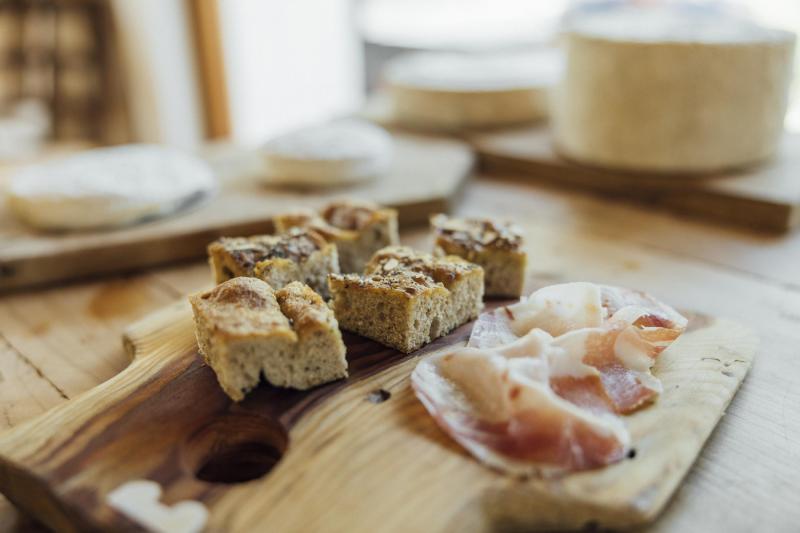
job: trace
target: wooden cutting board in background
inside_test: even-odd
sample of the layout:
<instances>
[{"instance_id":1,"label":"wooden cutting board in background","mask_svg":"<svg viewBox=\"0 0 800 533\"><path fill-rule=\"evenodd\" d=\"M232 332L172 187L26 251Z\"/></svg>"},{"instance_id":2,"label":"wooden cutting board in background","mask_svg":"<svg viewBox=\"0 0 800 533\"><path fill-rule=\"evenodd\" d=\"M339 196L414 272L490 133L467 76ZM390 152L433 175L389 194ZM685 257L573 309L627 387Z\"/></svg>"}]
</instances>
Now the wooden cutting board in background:
<instances>
[{"instance_id":1,"label":"wooden cutting board in background","mask_svg":"<svg viewBox=\"0 0 800 533\"><path fill-rule=\"evenodd\" d=\"M781 148L774 160L763 165L733 173L704 176L657 176L585 167L565 160L557 155L553 147L550 131L546 126L536 126L523 129L469 134L465 135L476 150L481 169L487 173L631 198L678 211L744 227L775 232L786 232L800 224L800 135L785 133Z\"/></svg>"},{"instance_id":2,"label":"wooden cutting board in background","mask_svg":"<svg viewBox=\"0 0 800 533\"><path fill-rule=\"evenodd\" d=\"M495 175L522 181L536 182L622 197L727 224L778 233L786 232L800 225L800 135L785 133L779 153L774 160L757 167L724 174L703 176L676 176L644 174L586 167L568 161L558 156L552 145L552 136L547 124L541 123L526 127L492 130L428 131L442 137L459 138L471 144L484 175ZM394 131L414 131L394 121L388 95L378 92L369 99L361 116Z\"/></svg>"},{"instance_id":3,"label":"wooden cutting board in background","mask_svg":"<svg viewBox=\"0 0 800 533\"><path fill-rule=\"evenodd\" d=\"M687 333L659 357L655 371L665 391L654 405L627 418L635 451L629 458L609 467L548 480L509 478L482 466L443 433L414 396L408 378L420 358L452 344L463 343L469 335L470 324L412 355L401 354L354 335L345 335L352 377L304 392L261 386L239 404L230 403L197 353L189 307L183 301L137 323L126 333L126 345L134 360L130 366L113 379L0 436L0 490L19 507L56 530L130 530L139 516L152 516L151 502L128 498L124 514L108 498L149 481L159 483L165 505L191 500L207 509L207 531L425 531L480 532L500 529L625 528L649 522L662 510L690 468L751 365L756 343L753 334L737 323L695 316Z\"/></svg>"},{"instance_id":4,"label":"wooden cutting board in background","mask_svg":"<svg viewBox=\"0 0 800 533\"><path fill-rule=\"evenodd\" d=\"M388 174L370 182L345 188L305 191L266 187L251 176L226 180L220 193L209 201L174 216L116 230L60 234L35 232L16 220L4 204L0 201L0 291L60 281L84 276L130 270L169 262L204 257L207 243L218 237L266 233L272 230L271 216L300 207L316 207L334 198L349 197L365 199L398 208L401 226L425 222L430 214L449 210L473 168L473 154L465 143L455 140L400 134L396 134L393 165Z\"/></svg>"}]
</instances>

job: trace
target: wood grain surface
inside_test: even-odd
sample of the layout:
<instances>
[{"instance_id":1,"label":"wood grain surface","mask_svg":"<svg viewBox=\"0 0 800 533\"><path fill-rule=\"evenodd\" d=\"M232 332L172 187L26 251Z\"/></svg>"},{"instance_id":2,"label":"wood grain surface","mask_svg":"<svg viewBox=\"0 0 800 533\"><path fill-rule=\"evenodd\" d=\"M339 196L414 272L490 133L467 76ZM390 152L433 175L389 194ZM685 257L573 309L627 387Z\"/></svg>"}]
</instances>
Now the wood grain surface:
<instances>
[{"instance_id":1,"label":"wood grain surface","mask_svg":"<svg viewBox=\"0 0 800 533\"><path fill-rule=\"evenodd\" d=\"M800 164L800 134L786 133L776 156L772 161L734 172L703 175L679 175L638 173L591 167L569 162L556 152L547 123L540 122L519 128L489 129L468 129L446 132L428 131L429 134L461 138L473 147L484 177L498 176L622 198L725 224L778 234L790 231L800 225L800 181L796 177ZM380 92L371 97L362 113L363 117L395 131L413 134L414 130L393 121L389 96Z\"/></svg>"},{"instance_id":2,"label":"wood grain surface","mask_svg":"<svg viewBox=\"0 0 800 533\"><path fill-rule=\"evenodd\" d=\"M254 176L239 176L224 180L219 195L177 215L117 230L100 232L80 232L63 234L36 232L15 219L5 204L0 205L0 291L100 274L124 271L182 260L197 259L205 256L206 244L222 235L248 235L272 231L271 216L300 207L315 207L344 196L371 200L397 208L401 225L426 223L429 214L450 210L452 201L457 198L473 166L473 156L469 148L459 141L395 134L394 163L387 174L364 184L321 191L308 191L266 187Z\"/></svg>"},{"instance_id":3,"label":"wood grain surface","mask_svg":"<svg viewBox=\"0 0 800 533\"><path fill-rule=\"evenodd\" d=\"M627 197L694 215L756 229L778 232L788 231L800 224L800 181L796 178L800 169L800 135L785 133L780 150L774 160L753 168L737 172L700 176L656 175L587 167L570 162L559 156L554 148L549 130L545 125L529 128L491 133L471 134L467 136L477 153L482 169L485 173L512 175L522 179L537 180L557 185Z\"/></svg>"},{"instance_id":4,"label":"wood grain surface","mask_svg":"<svg viewBox=\"0 0 800 533\"><path fill-rule=\"evenodd\" d=\"M440 431L414 398L408 375L420 358L447 345L466 342L471 328L469 324L409 356L354 335L345 335L351 377L305 392L262 385L238 405L228 400L196 350L191 315L186 306L173 306L125 334L135 361L114 379L0 437L0 489L15 503L55 529L100 529L114 531L131 526L129 519L108 505L107 493L131 480L146 479L160 483L166 505L189 499L203 503L210 512L208 529L215 531L261 531L265 521L279 531L332 531L491 530L501 527L539 529L584 527L628 527L645 523L656 516L684 476L748 370L757 346L754 334L740 324L695 316L687 333L658 359L655 371L666 389L655 405L627 418L636 455L611 467L546 481L510 479L480 466ZM400 506L389 503L404 494L413 499Z\"/></svg>"},{"instance_id":5,"label":"wood grain surface","mask_svg":"<svg viewBox=\"0 0 800 533\"><path fill-rule=\"evenodd\" d=\"M793 532L800 521L800 512L794 496L800 489L800 414L791 406L800 405L795 350L800 342L800 235L770 236L674 216L670 213L514 179L491 178L471 181L457 210L458 214L493 216L521 221L527 230L532 274L552 282L587 280L641 287L680 307L734 318L755 328L761 340L760 355L725 416L665 511L647 531L748 532L758 530ZM207 265L202 261L181 266L172 266L130 276L108 278L0 297L0 429L14 427L110 378L126 366L128 359L119 340L124 328L139 317L211 284ZM0 500L0 531L30 531L36 528L31 517L22 516ZM407 230L401 234L404 243L423 248L431 244L425 231Z\"/></svg>"}]
</instances>

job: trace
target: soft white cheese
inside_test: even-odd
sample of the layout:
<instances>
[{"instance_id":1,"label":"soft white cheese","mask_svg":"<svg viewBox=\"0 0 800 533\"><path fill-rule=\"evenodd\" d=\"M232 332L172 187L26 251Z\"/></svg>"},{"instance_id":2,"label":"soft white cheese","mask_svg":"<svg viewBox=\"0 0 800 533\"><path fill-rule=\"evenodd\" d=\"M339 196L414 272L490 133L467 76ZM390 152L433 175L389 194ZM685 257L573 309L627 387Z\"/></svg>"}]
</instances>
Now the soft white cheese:
<instances>
[{"instance_id":1,"label":"soft white cheese","mask_svg":"<svg viewBox=\"0 0 800 533\"><path fill-rule=\"evenodd\" d=\"M65 158L27 167L12 176L8 190L9 204L15 214L27 223L42 229L83 229L124 225L143 219L168 214L199 198L209 195L216 189L216 179L210 167L199 158L175 149L154 145L128 145L116 147L93 149Z\"/></svg>"},{"instance_id":2,"label":"soft white cheese","mask_svg":"<svg viewBox=\"0 0 800 533\"><path fill-rule=\"evenodd\" d=\"M359 181L379 176L388 170L392 160L393 142L390 135L380 127L360 120L341 120L306 127L281 135L267 142L261 149L266 169L265 182L275 184L318 186L328 186Z\"/></svg>"}]
</instances>

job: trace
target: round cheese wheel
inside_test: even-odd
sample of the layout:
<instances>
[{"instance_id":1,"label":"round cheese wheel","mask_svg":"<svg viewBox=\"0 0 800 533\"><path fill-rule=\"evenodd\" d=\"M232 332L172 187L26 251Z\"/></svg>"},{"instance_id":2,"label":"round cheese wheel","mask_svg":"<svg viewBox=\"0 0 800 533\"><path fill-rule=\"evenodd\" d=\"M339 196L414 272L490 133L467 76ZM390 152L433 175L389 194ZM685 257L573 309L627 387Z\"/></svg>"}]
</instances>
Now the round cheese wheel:
<instances>
[{"instance_id":1,"label":"round cheese wheel","mask_svg":"<svg viewBox=\"0 0 800 533\"><path fill-rule=\"evenodd\" d=\"M534 52L466 54L444 53L419 53L402 56L390 62L384 73L384 80L388 88L394 121L404 125L425 129L452 130L495 127L525 123L541 119L547 116L549 92L560 76L561 58L559 51L550 48Z\"/></svg>"},{"instance_id":2,"label":"round cheese wheel","mask_svg":"<svg viewBox=\"0 0 800 533\"><path fill-rule=\"evenodd\" d=\"M391 164L393 148L391 136L383 129L370 123L358 120L341 120L307 127L284 134L269 141L262 147L265 169L265 181L271 184L279 184L309 186L331 186L356 182L372 178L386 172Z\"/></svg>"},{"instance_id":3,"label":"round cheese wheel","mask_svg":"<svg viewBox=\"0 0 800 533\"><path fill-rule=\"evenodd\" d=\"M629 170L680 173L703 173L747 165L769 158L775 151L782 131L793 57L795 35L715 13L675 8L628 8L577 18L566 34L567 52L565 73L554 99L553 119L556 148L567 158L592 165Z\"/></svg>"},{"instance_id":4,"label":"round cheese wheel","mask_svg":"<svg viewBox=\"0 0 800 533\"><path fill-rule=\"evenodd\" d=\"M54 230L83 229L118 226L171 213L212 193L216 187L216 180L210 167L203 161L179 150L155 145L127 145L117 147L93 149L62 159L26 167L11 177L8 192L9 205L14 213L25 222L40 229Z\"/></svg>"}]
</instances>

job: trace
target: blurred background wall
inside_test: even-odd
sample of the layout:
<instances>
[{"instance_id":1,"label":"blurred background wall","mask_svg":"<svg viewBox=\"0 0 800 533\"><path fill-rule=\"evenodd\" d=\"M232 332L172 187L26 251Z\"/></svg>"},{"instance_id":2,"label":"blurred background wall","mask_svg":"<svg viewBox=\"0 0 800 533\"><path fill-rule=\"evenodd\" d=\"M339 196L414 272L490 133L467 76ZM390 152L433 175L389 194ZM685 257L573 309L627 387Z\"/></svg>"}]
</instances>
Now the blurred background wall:
<instances>
[{"instance_id":1,"label":"blurred background wall","mask_svg":"<svg viewBox=\"0 0 800 533\"><path fill-rule=\"evenodd\" d=\"M203 124L200 90L187 2L172 0L110 0L121 54L120 59L126 81L125 95L130 113L131 135L134 139L149 142L165 142L184 147L196 146L205 136Z\"/></svg>"},{"instance_id":2,"label":"blurred background wall","mask_svg":"<svg viewBox=\"0 0 800 533\"><path fill-rule=\"evenodd\" d=\"M232 132L235 139L247 143L257 143L285 129L355 110L363 103L363 57L354 22L355 5L349 0L294 0L289 2L254 0L220 0L220 12L224 57L228 80Z\"/></svg>"},{"instance_id":3,"label":"blurred background wall","mask_svg":"<svg viewBox=\"0 0 800 533\"><path fill-rule=\"evenodd\" d=\"M39 140L77 140L100 144L134 141L162 142L188 147L196 146L208 138L230 136L234 141L252 146L279 132L308 123L361 109L368 92L379 86L379 72L387 59L408 50L479 50L541 46L554 41L565 10L581 7L590 9L624 1L618 0L532 2L528 0L134 0L7 0L0 3L0 157L13 157L34 148ZM793 0L690 1L746 12L764 24L800 31L800 2ZM787 124L790 129L800 130L799 84L795 83Z\"/></svg>"}]
</instances>

